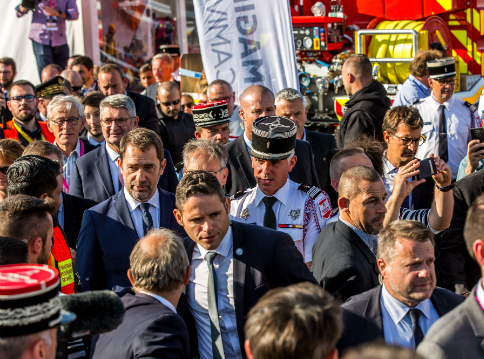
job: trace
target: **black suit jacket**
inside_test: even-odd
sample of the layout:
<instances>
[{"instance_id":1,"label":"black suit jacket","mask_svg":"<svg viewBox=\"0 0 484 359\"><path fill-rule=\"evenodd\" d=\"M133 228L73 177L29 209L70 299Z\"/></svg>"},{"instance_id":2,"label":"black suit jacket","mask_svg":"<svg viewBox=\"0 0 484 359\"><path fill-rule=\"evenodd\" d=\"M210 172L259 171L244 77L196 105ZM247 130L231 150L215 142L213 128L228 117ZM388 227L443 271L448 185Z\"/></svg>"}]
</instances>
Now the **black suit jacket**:
<instances>
[{"instance_id":1,"label":"black suit jacket","mask_svg":"<svg viewBox=\"0 0 484 359\"><path fill-rule=\"evenodd\" d=\"M233 275L234 295L237 329L243 357L245 357L244 344L244 324L249 311L265 293L271 289L306 281L317 284L305 264L301 255L290 236L284 233L258 226L231 221L233 236ZM195 325L193 317L188 309L186 295L182 294L177 310L184 318L189 329L192 354L198 353L198 345ZM185 237L184 243L190 263L191 264L195 244L189 237ZM236 251L240 249L243 251L239 256Z\"/></svg>"},{"instance_id":2,"label":"black suit jacket","mask_svg":"<svg viewBox=\"0 0 484 359\"><path fill-rule=\"evenodd\" d=\"M342 298L343 301L354 295L364 292L373 288L379 284L379 270L376 263L376 257L362 240L352 229L339 220L336 222L327 224L320 233L313 247L313 262L311 267L311 271L322 288L334 295Z\"/></svg>"},{"instance_id":3,"label":"black suit jacket","mask_svg":"<svg viewBox=\"0 0 484 359\"><path fill-rule=\"evenodd\" d=\"M158 123L158 119L155 106L155 102L153 100L146 96L132 92L127 92L127 96L131 98L135 105L136 109L136 113L139 118L139 127L144 127L150 129L154 131L160 136L160 132Z\"/></svg>"},{"instance_id":4,"label":"black suit jacket","mask_svg":"<svg viewBox=\"0 0 484 359\"><path fill-rule=\"evenodd\" d=\"M470 256L468 252L464 241L463 232L467 211L477 197L484 193L484 171L478 171L457 181L453 190L454 196L454 204L452 221L449 228L443 232L441 242L438 246L440 253L440 269L442 276L442 286L459 294L467 292L476 285L481 276L481 272L479 266Z\"/></svg>"},{"instance_id":5,"label":"black suit jacket","mask_svg":"<svg viewBox=\"0 0 484 359\"><path fill-rule=\"evenodd\" d=\"M93 207L99 203L94 201L63 193L64 217L64 225L63 229L65 234L66 240L70 248L76 249L76 244L79 233L81 227L82 219L84 211Z\"/></svg>"},{"instance_id":6,"label":"black suit jacket","mask_svg":"<svg viewBox=\"0 0 484 359\"><path fill-rule=\"evenodd\" d=\"M254 172L252 167L251 158L246 146L243 135L228 144L225 147L229 155L229 159L227 165L229 172L225 187L225 192L232 195L248 188L252 188L256 186L256 181L254 177ZM289 174L290 179L296 183L310 185L319 187L319 183L312 154L311 146L308 142L296 140L295 154L298 158L295 166Z\"/></svg>"},{"instance_id":7,"label":"black suit jacket","mask_svg":"<svg viewBox=\"0 0 484 359\"><path fill-rule=\"evenodd\" d=\"M182 318L152 296L142 293L137 293L137 295L127 294L121 299L126 310L125 316L121 325L113 331L100 335L98 339L93 346L91 352L91 359L124 359L147 358L191 359L190 352L188 330Z\"/></svg>"},{"instance_id":8,"label":"black suit jacket","mask_svg":"<svg viewBox=\"0 0 484 359\"><path fill-rule=\"evenodd\" d=\"M342 336L337 345L339 351L342 355L345 350L358 345L377 340L384 340L383 319L380 299L381 297L382 285L350 298L347 302L342 305L343 310L344 330ZM436 286L430 299L440 317L446 314L463 302L466 298Z\"/></svg>"}]
</instances>

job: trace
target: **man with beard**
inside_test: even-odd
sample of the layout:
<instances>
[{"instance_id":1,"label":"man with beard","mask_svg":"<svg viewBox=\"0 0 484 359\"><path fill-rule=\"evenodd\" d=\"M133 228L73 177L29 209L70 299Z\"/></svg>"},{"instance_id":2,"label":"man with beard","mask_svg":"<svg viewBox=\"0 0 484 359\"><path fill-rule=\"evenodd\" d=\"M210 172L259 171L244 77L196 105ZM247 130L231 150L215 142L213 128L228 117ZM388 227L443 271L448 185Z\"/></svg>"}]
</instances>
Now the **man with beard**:
<instances>
[{"instance_id":1,"label":"man with beard","mask_svg":"<svg viewBox=\"0 0 484 359\"><path fill-rule=\"evenodd\" d=\"M429 329L437 320L463 302L465 298L442 288L436 287L435 260L434 249L435 245L433 233L421 223L413 221L396 221L387 226L378 235L378 250L376 258L378 267L384 280L383 284L363 293L351 297L343 306L344 329L343 334L338 344L338 349L342 352L351 347L377 340L384 340L386 344L390 344L415 349Z\"/></svg>"},{"instance_id":2,"label":"man with beard","mask_svg":"<svg viewBox=\"0 0 484 359\"><path fill-rule=\"evenodd\" d=\"M9 138L19 140L24 147L36 140L45 140L52 143L55 139L45 123L36 119L36 115L38 107L38 100L36 96L36 88L29 82L24 80L20 80L13 83L9 92L9 99L7 103L9 109L12 113L13 119L6 124L6 128L3 128L5 138Z\"/></svg>"},{"instance_id":3,"label":"man with beard","mask_svg":"<svg viewBox=\"0 0 484 359\"><path fill-rule=\"evenodd\" d=\"M126 273L130 267L129 256L136 242L147 234L151 228L165 228L173 230L181 235L185 234L181 226L177 223L173 214L175 207L175 195L165 191L157 186L160 177L166 165L166 161L163 156L163 145L156 133L150 130L142 128L136 128L121 139L118 163L124 184L123 190L102 203L86 211L84 215L77 243L76 269L80 275L83 291L106 289L112 289L115 285L127 287L131 285Z\"/></svg>"},{"instance_id":4,"label":"man with beard","mask_svg":"<svg viewBox=\"0 0 484 359\"><path fill-rule=\"evenodd\" d=\"M83 129L80 133L90 144L97 147L103 145L105 141L102 129L100 117L100 109L99 107L102 100L106 97L103 93L98 91L94 91L85 95L81 99L81 103L83 106L84 113L86 116L86 121Z\"/></svg>"},{"instance_id":5,"label":"man with beard","mask_svg":"<svg viewBox=\"0 0 484 359\"><path fill-rule=\"evenodd\" d=\"M174 164L177 164L183 160L182 155L183 147L190 139L194 139L196 130L192 115L181 112L181 95L179 87L175 82L165 81L158 86L158 99L160 103L161 115L159 121L162 143L172 156Z\"/></svg>"},{"instance_id":6,"label":"man with beard","mask_svg":"<svg viewBox=\"0 0 484 359\"><path fill-rule=\"evenodd\" d=\"M0 97L1 104L0 105L0 109L5 107L6 111L6 116L5 121L11 121L13 117L11 112L3 101L6 101L8 98L8 93L14 80L17 73L16 70L16 64L13 59L8 57L3 57L5 58L0 58L0 83L3 88L3 94L5 98Z\"/></svg>"}]
</instances>

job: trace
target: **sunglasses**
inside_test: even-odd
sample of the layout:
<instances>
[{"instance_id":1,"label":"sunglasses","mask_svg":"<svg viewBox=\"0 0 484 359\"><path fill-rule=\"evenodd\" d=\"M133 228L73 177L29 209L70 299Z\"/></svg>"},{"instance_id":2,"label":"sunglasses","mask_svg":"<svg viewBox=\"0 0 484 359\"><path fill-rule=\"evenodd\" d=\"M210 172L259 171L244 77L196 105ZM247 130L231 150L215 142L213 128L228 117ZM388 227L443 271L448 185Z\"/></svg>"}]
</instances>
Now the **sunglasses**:
<instances>
[{"instance_id":1,"label":"sunglasses","mask_svg":"<svg viewBox=\"0 0 484 359\"><path fill-rule=\"evenodd\" d=\"M167 107L173 104L174 105L178 105L181 101L181 99L176 100L171 102L161 102L162 105Z\"/></svg>"},{"instance_id":2,"label":"sunglasses","mask_svg":"<svg viewBox=\"0 0 484 359\"><path fill-rule=\"evenodd\" d=\"M82 90L82 86L71 86L73 91L77 91L76 92L80 90L81 88Z\"/></svg>"},{"instance_id":3,"label":"sunglasses","mask_svg":"<svg viewBox=\"0 0 484 359\"><path fill-rule=\"evenodd\" d=\"M188 103L183 105L182 103L181 108L184 110L186 108L190 109L194 104L193 101L192 103Z\"/></svg>"},{"instance_id":4,"label":"sunglasses","mask_svg":"<svg viewBox=\"0 0 484 359\"><path fill-rule=\"evenodd\" d=\"M0 173L3 173L1 174L6 175L8 170L10 166L1 166L0 169Z\"/></svg>"}]
</instances>

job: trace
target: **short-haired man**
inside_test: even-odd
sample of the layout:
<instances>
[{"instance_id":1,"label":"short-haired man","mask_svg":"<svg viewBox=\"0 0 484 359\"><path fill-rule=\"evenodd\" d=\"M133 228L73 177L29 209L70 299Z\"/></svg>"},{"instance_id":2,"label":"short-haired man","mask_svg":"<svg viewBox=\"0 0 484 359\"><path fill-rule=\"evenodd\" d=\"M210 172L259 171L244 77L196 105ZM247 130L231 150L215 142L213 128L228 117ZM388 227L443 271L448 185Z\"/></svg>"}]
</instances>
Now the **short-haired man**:
<instances>
[{"instance_id":1,"label":"short-haired man","mask_svg":"<svg viewBox=\"0 0 484 359\"><path fill-rule=\"evenodd\" d=\"M239 137L243 135L244 131L243 124L239 114L239 106L235 104L236 95L231 86L227 81L220 79L216 79L210 83L207 89L207 96L209 101L226 101L227 103L230 119L230 141L232 141Z\"/></svg>"},{"instance_id":2,"label":"short-haired man","mask_svg":"<svg viewBox=\"0 0 484 359\"><path fill-rule=\"evenodd\" d=\"M35 88L30 82L24 80L20 80L13 83L9 92L9 99L7 103L9 109L13 115L13 119L6 124L7 126L3 130L5 137L17 140L25 147L32 141L41 140L45 140L49 142L53 142L55 138L44 122L38 120L36 116L38 105Z\"/></svg>"},{"instance_id":3,"label":"short-haired man","mask_svg":"<svg viewBox=\"0 0 484 359\"><path fill-rule=\"evenodd\" d=\"M480 122L476 107L454 96L456 77L455 58L443 58L427 62L429 74L429 82L432 92L430 96L412 104L419 112L423 120L422 134L426 137L426 142L419 146L415 157L422 159L428 158L432 153L445 161L449 166L452 172L452 179L456 178L461 160L466 157L470 135L470 129L478 126Z\"/></svg>"},{"instance_id":4,"label":"short-haired man","mask_svg":"<svg viewBox=\"0 0 484 359\"><path fill-rule=\"evenodd\" d=\"M194 139L196 129L192 115L181 112L181 95L179 87L175 82L166 81L161 83L158 87L158 92L159 108L162 112L159 112L159 126L162 140L165 147L172 156L174 164L177 164L182 161L182 155L183 147L190 139Z\"/></svg>"},{"instance_id":5,"label":"short-haired man","mask_svg":"<svg viewBox=\"0 0 484 359\"><path fill-rule=\"evenodd\" d=\"M298 158L294 153L296 140L297 126L291 119L275 116L269 116L254 121L252 129L252 138L251 159L257 186L238 193L232 196L231 209L230 213L234 220L266 227L286 233L291 236L302 255L306 264L310 267L312 260L312 248L319 234L332 214L332 208L329 196L318 188L296 183L289 179L289 174L294 168ZM277 128L277 132L272 130Z\"/></svg>"},{"instance_id":6,"label":"short-haired man","mask_svg":"<svg viewBox=\"0 0 484 359\"><path fill-rule=\"evenodd\" d=\"M36 91L36 95L38 99L38 104L39 110L38 115L38 119L43 121L47 121L47 108L50 102L55 96L60 95L67 95L68 93L66 86L66 82L64 78L60 76L57 76L45 82L40 84L35 87Z\"/></svg>"},{"instance_id":7,"label":"short-haired man","mask_svg":"<svg viewBox=\"0 0 484 359\"><path fill-rule=\"evenodd\" d=\"M345 322L343 335L338 344L338 348L342 353L347 349L361 344L378 340L383 340L388 344L394 344L415 349L433 324L440 318L464 301L464 297L436 286L434 235L427 227L417 221L397 221L390 224L380 231L378 238L377 265L384 280L383 284L363 293L352 297L343 305Z\"/></svg>"},{"instance_id":8,"label":"short-haired man","mask_svg":"<svg viewBox=\"0 0 484 359\"><path fill-rule=\"evenodd\" d=\"M84 129L79 133L83 134L85 132L84 138L92 145L96 147L103 145L105 142L104 136L102 130L100 115L100 104L102 100L106 97L102 92L98 91L94 91L87 94L80 99L86 119Z\"/></svg>"},{"instance_id":9,"label":"short-haired man","mask_svg":"<svg viewBox=\"0 0 484 359\"><path fill-rule=\"evenodd\" d=\"M353 348L346 353L341 359L386 359L390 358L395 359L425 359L423 356L417 353L413 349L403 348L397 345L388 345L381 342L377 342Z\"/></svg>"},{"instance_id":10,"label":"short-haired man","mask_svg":"<svg viewBox=\"0 0 484 359\"><path fill-rule=\"evenodd\" d=\"M334 136L330 134L326 134L306 129L305 124L307 117L307 108L302 94L297 90L290 88L285 88L275 95L276 115L289 118L295 122L297 126L297 139L309 142L312 150L320 188L330 195L332 203L337 206L337 195L331 189L329 170L334 148L336 150L336 141Z\"/></svg>"},{"instance_id":11,"label":"short-haired man","mask_svg":"<svg viewBox=\"0 0 484 359\"><path fill-rule=\"evenodd\" d=\"M46 82L55 77L60 76L63 69L62 67L56 64L49 64L43 68L41 74L41 81L42 83Z\"/></svg>"},{"instance_id":12,"label":"short-haired man","mask_svg":"<svg viewBox=\"0 0 484 359\"><path fill-rule=\"evenodd\" d=\"M28 255L29 263L36 264L47 264L50 256L53 243L54 225L52 214L55 210L55 203L53 199L49 198L40 199L26 195L19 194L9 197L0 203L0 236L10 237L24 242L28 248Z\"/></svg>"},{"instance_id":13,"label":"short-haired man","mask_svg":"<svg viewBox=\"0 0 484 359\"><path fill-rule=\"evenodd\" d=\"M196 139L209 139L222 145L229 143L230 127L229 129L230 119L226 101L218 101L216 102L211 102L195 106L192 109L193 115L193 119L196 128L195 135Z\"/></svg>"},{"instance_id":14,"label":"short-haired man","mask_svg":"<svg viewBox=\"0 0 484 359\"><path fill-rule=\"evenodd\" d=\"M78 98L81 96L83 81L81 76L76 72L72 70L68 69L67 69L63 71L62 70L61 76L71 84L71 95L76 96L74 97Z\"/></svg>"},{"instance_id":15,"label":"short-haired man","mask_svg":"<svg viewBox=\"0 0 484 359\"><path fill-rule=\"evenodd\" d=\"M196 330L193 326L188 329L192 342L191 350L193 357L198 350L201 358L222 357L241 358L245 357L244 346L244 323L248 312L265 293L271 289L306 281L316 283L289 235L269 229L229 220L230 202L216 177L204 171L196 171L186 175L177 187L175 216L179 224L183 226L188 235L183 241L191 264L191 276L184 295L180 298L179 311L187 323L195 322Z\"/></svg>"},{"instance_id":16,"label":"short-haired man","mask_svg":"<svg viewBox=\"0 0 484 359\"><path fill-rule=\"evenodd\" d=\"M153 57L151 62L153 74L157 83L160 83L168 81L173 81L172 74L174 70L174 60L169 54L161 53Z\"/></svg>"},{"instance_id":17,"label":"short-haired man","mask_svg":"<svg viewBox=\"0 0 484 359\"><path fill-rule=\"evenodd\" d=\"M72 65L73 61L79 57L81 57L81 55L73 55L69 57L67 61L66 69L72 69Z\"/></svg>"},{"instance_id":18,"label":"short-haired man","mask_svg":"<svg viewBox=\"0 0 484 359\"><path fill-rule=\"evenodd\" d=\"M267 88L260 85L252 85L241 94L239 114L244 123L245 130L244 134L228 144L226 148L229 155L229 160L228 164L229 174L225 188L226 193L233 195L238 192L246 189L255 187L257 183L255 179L250 155L250 151L252 144L252 126L254 121L261 117L275 115L274 94ZM295 154L298 159L294 168L289 175L291 180L296 183L319 187L319 183L316 172L310 144L304 141L296 140Z\"/></svg>"},{"instance_id":19,"label":"short-haired man","mask_svg":"<svg viewBox=\"0 0 484 359\"><path fill-rule=\"evenodd\" d=\"M166 164L163 154L163 145L157 134L149 129L137 128L124 136L121 140L118 163L124 186L119 192L105 201L85 212L77 243L76 269L80 274L83 291L102 289L111 289L115 286L129 286L130 283L126 274L129 268L129 256L136 242L145 235L152 228L165 228L174 230L184 234L182 229L175 220L173 213L175 206L175 196L157 186Z\"/></svg>"},{"instance_id":20,"label":"short-haired man","mask_svg":"<svg viewBox=\"0 0 484 359\"><path fill-rule=\"evenodd\" d=\"M160 48L160 53L163 54L169 54L173 61L173 70L171 74L173 81L179 83L181 82L180 67L181 64L180 49L179 45L174 45L168 44L170 45L161 45Z\"/></svg>"},{"instance_id":21,"label":"short-haired man","mask_svg":"<svg viewBox=\"0 0 484 359\"><path fill-rule=\"evenodd\" d=\"M0 236L0 266L14 264L26 263L30 263L29 254L29 250L26 243L24 241L9 237Z\"/></svg>"},{"instance_id":22,"label":"short-haired man","mask_svg":"<svg viewBox=\"0 0 484 359\"><path fill-rule=\"evenodd\" d=\"M194 115L193 114L191 107L194 106L195 103L193 98L191 95L184 93L182 93L181 98L181 110L186 113Z\"/></svg>"},{"instance_id":23,"label":"short-haired man","mask_svg":"<svg viewBox=\"0 0 484 359\"><path fill-rule=\"evenodd\" d=\"M337 143L339 148L343 148L348 143L352 140L362 135L367 135L375 138L381 141L383 138L381 129L385 113L390 108L391 100L386 96L386 91L382 84L377 81L373 81L372 74L372 65L367 56L363 54L354 54L349 56L343 64L342 73L342 77L345 90L350 99L346 104L347 109L344 114L341 120L337 135Z\"/></svg>"},{"instance_id":24,"label":"short-haired man","mask_svg":"<svg viewBox=\"0 0 484 359\"><path fill-rule=\"evenodd\" d=\"M430 96L429 75L426 62L442 58L442 53L437 50L422 50L418 51L410 65L409 69L410 73L407 79L403 84L402 88L397 93L391 107L406 106L410 105L416 101Z\"/></svg>"},{"instance_id":25,"label":"short-haired man","mask_svg":"<svg viewBox=\"0 0 484 359\"><path fill-rule=\"evenodd\" d=\"M0 58L0 83L3 87L5 91L9 91L12 84L13 84L16 74L17 74L16 69L16 65L15 60L9 57L2 57L4 58Z\"/></svg>"},{"instance_id":26,"label":"short-haired man","mask_svg":"<svg viewBox=\"0 0 484 359\"><path fill-rule=\"evenodd\" d=\"M428 359L446 359L466 357L474 358L482 357L483 353L482 343L484 336L483 324L484 320L483 306L484 300L484 290L482 278L484 271L484 242L483 238L484 228L484 196L479 196L467 213L464 230L465 245L470 255L480 268L481 278L463 303L434 324L416 351Z\"/></svg>"},{"instance_id":27,"label":"short-haired man","mask_svg":"<svg viewBox=\"0 0 484 359\"><path fill-rule=\"evenodd\" d=\"M156 82L156 81L153 74L152 67L150 64L145 64L140 68L139 73L140 81L142 85L145 89L151 85Z\"/></svg>"},{"instance_id":28,"label":"short-haired man","mask_svg":"<svg viewBox=\"0 0 484 359\"><path fill-rule=\"evenodd\" d=\"M187 325L177 313L176 308L184 287L189 281L191 270L184 246L180 238L172 232L166 229L154 229L136 243L130 256L130 267L128 271L128 278L135 292L126 294L121 298L126 310L122 324L113 331L101 335L91 350L93 359L117 358L127 358L157 357L170 358L191 359Z\"/></svg>"},{"instance_id":29,"label":"short-haired man","mask_svg":"<svg viewBox=\"0 0 484 359\"><path fill-rule=\"evenodd\" d=\"M309 283L301 283L282 288L274 289L265 294L257 304L250 310L245 327L246 340L245 347L248 359L294 359L307 358L338 359L338 351L335 347L343 328L341 307L339 303L330 295L319 287Z\"/></svg>"},{"instance_id":30,"label":"short-haired man","mask_svg":"<svg viewBox=\"0 0 484 359\"><path fill-rule=\"evenodd\" d=\"M97 81L94 77L93 72L93 63L92 59L87 56L80 56L73 60L70 68L76 72L80 75L83 81L83 88L81 94L83 96L92 91L100 91Z\"/></svg>"},{"instance_id":31,"label":"short-haired man","mask_svg":"<svg viewBox=\"0 0 484 359\"><path fill-rule=\"evenodd\" d=\"M55 138L54 144L62 151L63 157L63 191L69 193L71 171L76 161L83 156L96 148L86 141L79 140L79 133L84 124L85 118L82 106L74 96L66 95L67 96L59 95L54 97L47 107L47 124L50 131L54 134Z\"/></svg>"},{"instance_id":32,"label":"short-haired man","mask_svg":"<svg viewBox=\"0 0 484 359\"><path fill-rule=\"evenodd\" d=\"M139 127L144 127L152 130L159 134L158 118L156 113L155 104L152 100L145 96L132 92L127 91L128 79L124 74L122 69L119 65L113 64L108 64L101 67L99 71L98 80L99 87L102 93L106 96L119 95L119 94L128 96L133 102L135 106L137 115L139 119Z\"/></svg>"}]
</instances>

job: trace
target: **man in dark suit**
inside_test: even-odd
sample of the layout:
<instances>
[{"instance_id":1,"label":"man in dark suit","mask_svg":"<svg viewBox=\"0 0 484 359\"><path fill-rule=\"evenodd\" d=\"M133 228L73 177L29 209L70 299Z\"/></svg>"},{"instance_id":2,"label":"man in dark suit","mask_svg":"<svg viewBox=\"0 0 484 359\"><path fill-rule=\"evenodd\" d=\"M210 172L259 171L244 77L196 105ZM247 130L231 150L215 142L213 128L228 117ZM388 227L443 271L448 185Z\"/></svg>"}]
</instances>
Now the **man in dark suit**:
<instances>
[{"instance_id":1,"label":"man in dark suit","mask_svg":"<svg viewBox=\"0 0 484 359\"><path fill-rule=\"evenodd\" d=\"M484 314L483 310L484 296L482 277L463 303L435 323L427 334L423 341L417 348L417 352L428 359L480 358L484 357ZM484 242L483 238L484 228L484 197L480 195L468 211L465 223L464 232L465 244L470 255L477 263L482 273L484 273Z\"/></svg>"},{"instance_id":2,"label":"man in dark suit","mask_svg":"<svg viewBox=\"0 0 484 359\"><path fill-rule=\"evenodd\" d=\"M152 358L191 359L189 341L189 336L186 324L176 311L176 307L183 290L190 277L190 269L188 259L181 239L172 232L165 229L151 231L135 245L130 257L130 267L128 271L128 277L136 294L125 294L121 299L126 310L122 324L113 331L100 335L98 339L93 342L91 359L117 359Z\"/></svg>"},{"instance_id":3,"label":"man in dark suit","mask_svg":"<svg viewBox=\"0 0 484 359\"><path fill-rule=\"evenodd\" d=\"M193 356L199 351L202 358L210 357L221 358L221 353L225 352L227 356L240 358L245 356L244 349L244 323L248 312L265 293L271 289L305 281L316 283L289 235L269 229L233 221L229 219L230 199L226 197L218 179L210 173L202 171L195 171L188 174L181 180L176 192L177 206L175 213L178 223L183 226L189 236L184 241L191 267L191 277L186 289L186 294L181 297L178 310L188 324ZM222 317L220 321L218 311Z\"/></svg>"},{"instance_id":4,"label":"man in dark suit","mask_svg":"<svg viewBox=\"0 0 484 359\"><path fill-rule=\"evenodd\" d=\"M98 86L105 96L120 94L126 95L132 99L135 105L137 114L139 118L139 127L144 127L152 130L159 134L160 134L158 122L158 118L156 114L155 102L150 99L149 97L135 93L126 91L128 83L128 78L125 77L121 67L115 64L108 64L100 67L98 78Z\"/></svg>"},{"instance_id":5,"label":"man in dark suit","mask_svg":"<svg viewBox=\"0 0 484 359\"><path fill-rule=\"evenodd\" d=\"M163 158L163 147L158 135L150 130L139 128L127 134L121 142L119 163L124 184L123 190L102 203L88 210L84 214L81 228L77 242L77 250L76 269L80 275L83 291L102 289L111 289L115 286L130 286L126 273L129 267L129 256L131 251L138 239L144 236L150 228L168 228L184 234L183 230L176 222L172 212L175 207L175 199L174 195L157 187L158 182L166 162Z\"/></svg>"},{"instance_id":6,"label":"man in dark suit","mask_svg":"<svg viewBox=\"0 0 484 359\"><path fill-rule=\"evenodd\" d=\"M252 124L257 118L275 115L274 96L272 92L266 87L259 85L254 85L247 88L241 95L240 104L241 107L239 111L240 117L245 124L245 133L225 146L229 155L229 160L227 164L229 171L227 182L224 188L226 193L233 195L238 192L248 188L252 188L256 186L256 181L253 174L251 158L249 152L252 139ZM312 152L310 144L304 141L296 140L295 156L299 159L289 176L291 180L297 183L319 187L319 183L316 171Z\"/></svg>"},{"instance_id":7,"label":"man in dark suit","mask_svg":"<svg viewBox=\"0 0 484 359\"><path fill-rule=\"evenodd\" d=\"M392 222L379 233L378 241L377 264L384 279L383 284L361 294L352 297L343 305L345 322L343 335L338 344L338 348L342 353L348 348L376 340L383 340L387 343L415 349L421 341L428 330L439 318L446 314L464 301L464 297L441 288L436 287L435 262L434 249L435 245L433 233L423 224L413 221L403 221ZM412 321L414 316L418 317L418 326L412 327Z\"/></svg>"},{"instance_id":8,"label":"man in dark suit","mask_svg":"<svg viewBox=\"0 0 484 359\"><path fill-rule=\"evenodd\" d=\"M128 97L124 95L115 95L105 98L101 103L101 117L103 134L107 142L81 158L74 164L71 175L71 181L69 193L76 196L93 200L99 203L118 193L122 186L120 181L119 170L117 159L119 156L119 148L121 140L128 132L137 127L138 122L133 101ZM174 192L178 181L174 169L173 163L168 163L171 158L164 150L164 156L167 155L167 165L160 179L159 185L161 188L170 192Z\"/></svg>"},{"instance_id":9,"label":"man in dark suit","mask_svg":"<svg viewBox=\"0 0 484 359\"><path fill-rule=\"evenodd\" d=\"M332 190L329 172L330 163L334 154L333 150L337 148L336 144L336 140L334 136L330 134L326 134L309 130L304 127L305 125L308 110L302 95L299 91L291 88L285 88L278 93L275 98L276 111L276 115L289 118L297 124L297 140L306 141L310 143L320 188L329 194L333 205L337 207L337 194Z\"/></svg>"}]
</instances>

